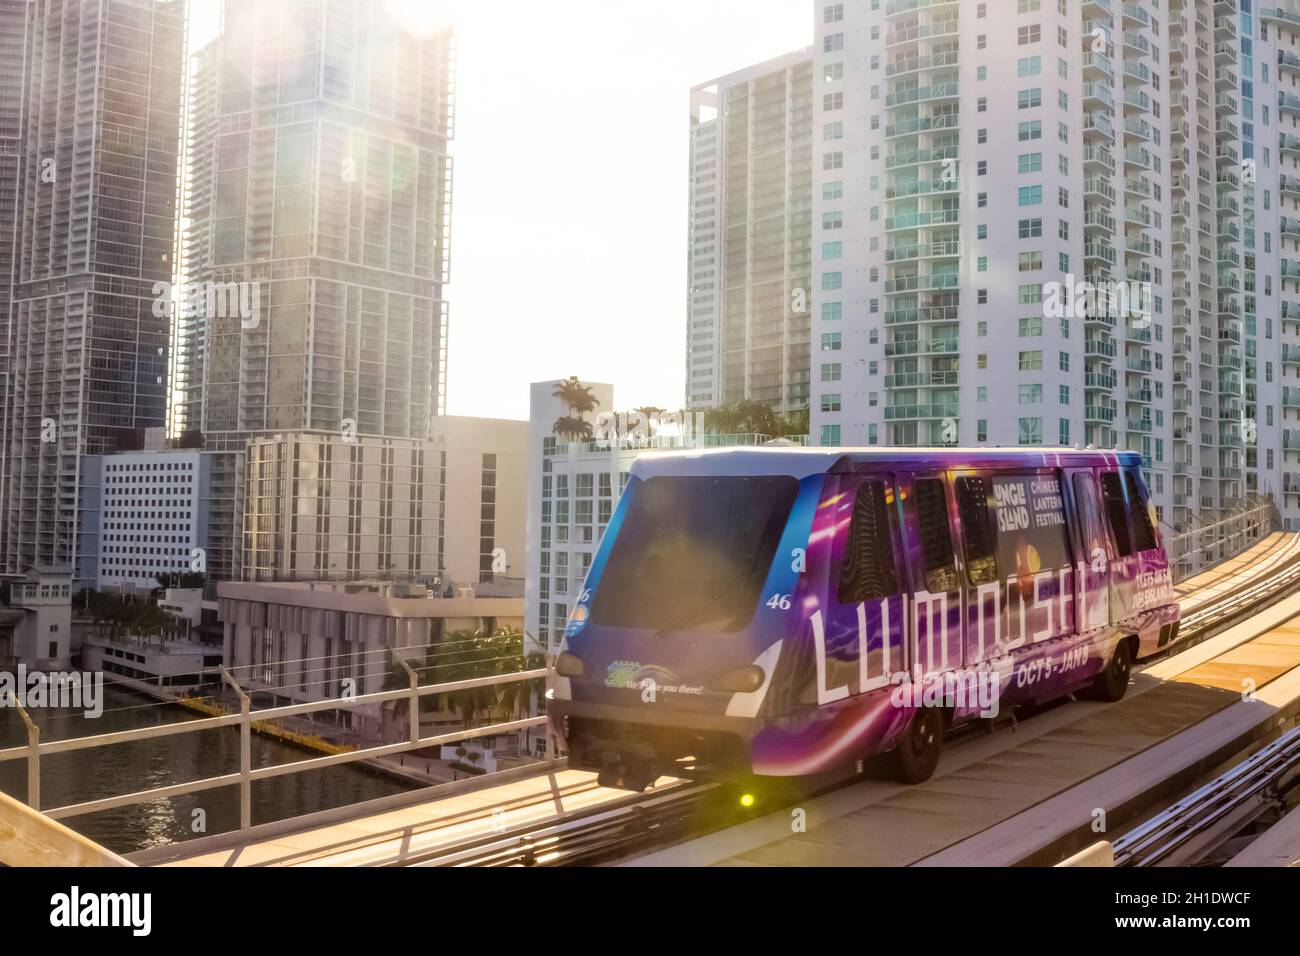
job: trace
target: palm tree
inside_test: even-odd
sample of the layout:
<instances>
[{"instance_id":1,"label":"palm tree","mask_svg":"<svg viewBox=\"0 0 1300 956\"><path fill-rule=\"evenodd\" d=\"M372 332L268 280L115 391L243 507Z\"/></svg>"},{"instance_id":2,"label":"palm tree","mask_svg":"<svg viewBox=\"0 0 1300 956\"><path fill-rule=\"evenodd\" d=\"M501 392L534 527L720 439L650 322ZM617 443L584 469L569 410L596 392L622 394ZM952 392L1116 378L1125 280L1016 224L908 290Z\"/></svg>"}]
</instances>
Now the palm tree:
<instances>
[{"instance_id":1,"label":"palm tree","mask_svg":"<svg viewBox=\"0 0 1300 956\"><path fill-rule=\"evenodd\" d=\"M572 440L591 441L594 435L591 423L579 417L564 416L556 420L553 427L553 433L559 436L568 438Z\"/></svg>"},{"instance_id":2,"label":"palm tree","mask_svg":"<svg viewBox=\"0 0 1300 956\"><path fill-rule=\"evenodd\" d=\"M733 406L719 406L705 411L705 426L708 431L716 433L732 433L736 431L737 416Z\"/></svg>"},{"instance_id":3,"label":"palm tree","mask_svg":"<svg viewBox=\"0 0 1300 956\"><path fill-rule=\"evenodd\" d=\"M496 673L509 674L542 668L545 664L545 654L541 652L524 653L524 638L522 632L506 628L494 636L494 657L498 658ZM534 694L539 697L544 691L544 680L534 679L499 686L498 704L508 718L527 714Z\"/></svg>"},{"instance_id":4,"label":"palm tree","mask_svg":"<svg viewBox=\"0 0 1300 956\"><path fill-rule=\"evenodd\" d=\"M589 386L582 384L576 376L570 376L567 380L555 383L553 390L553 397L559 398L564 401L569 410L576 413L579 418L592 411L599 405L599 401L592 395L593 389Z\"/></svg>"},{"instance_id":5,"label":"palm tree","mask_svg":"<svg viewBox=\"0 0 1300 956\"><path fill-rule=\"evenodd\" d=\"M705 428L716 433L749 433L767 435L781 435L781 420L768 402L746 399L705 411Z\"/></svg>"},{"instance_id":6,"label":"palm tree","mask_svg":"<svg viewBox=\"0 0 1300 956\"><path fill-rule=\"evenodd\" d=\"M640 420L636 427L629 424L629 428L639 428L639 434L645 438L653 437L660 423L659 418L667 410L656 406L642 406L632 409L632 412L639 416Z\"/></svg>"},{"instance_id":7,"label":"palm tree","mask_svg":"<svg viewBox=\"0 0 1300 956\"><path fill-rule=\"evenodd\" d=\"M442 683L486 676L508 675L545 666L545 655L540 653L524 654L523 633L512 629L499 629L489 634L478 632L456 632L448 638L460 650L445 657L439 653L440 660L447 660L435 667L435 677L429 682ZM544 680L530 680L453 692L446 696L446 706L457 713L467 729L479 715L504 714L507 719L527 712L534 694L540 697L544 690Z\"/></svg>"},{"instance_id":8,"label":"palm tree","mask_svg":"<svg viewBox=\"0 0 1300 956\"><path fill-rule=\"evenodd\" d=\"M407 660L416 671L418 685L444 684L479 677L513 674L545 667L545 655L540 652L524 655L523 633L507 628L489 633L462 630L447 634L444 639L447 650L435 645L431 647L422 665L416 660ZM535 694L539 700L544 691L544 679L536 679L422 696L419 709L422 715L444 710L456 713L468 730L480 716L509 720L527 714ZM389 668L384 678L383 691L409 689L410 681L406 671L390 653ZM409 713L409 699L403 698L393 701L393 722L403 722Z\"/></svg>"},{"instance_id":9,"label":"palm tree","mask_svg":"<svg viewBox=\"0 0 1300 956\"><path fill-rule=\"evenodd\" d=\"M783 436L796 437L809 435L810 408L807 404L801 408L787 413L778 419L779 434Z\"/></svg>"},{"instance_id":10,"label":"palm tree","mask_svg":"<svg viewBox=\"0 0 1300 956\"><path fill-rule=\"evenodd\" d=\"M735 403L736 411L740 420L739 427L740 432L768 435L776 435L778 428L777 417L771 405L767 402L752 400L742 400Z\"/></svg>"},{"instance_id":11,"label":"palm tree","mask_svg":"<svg viewBox=\"0 0 1300 956\"><path fill-rule=\"evenodd\" d=\"M582 385L575 396L575 401L571 407L581 417L595 410L600 403L592 393L592 389L588 386Z\"/></svg>"},{"instance_id":12,"label":"palm tree","mask_svg":"<svg viewBox=\"0 0 1300 956\"><path fill-rule=\"evenodd\" d=\"M585 420L585 415L595 409L600 403L592 393L592 388L581 383L577 376L571 376L567 379L554 384L552 395L564 401L571 414L557 419L553 427L553 434L573 440L590 441L593 437L592 425Z\"/></svg>"},{"instance_id":13,"label":"palm tree","mask_svg":"<svg viewBox=\"0 0 1300 956\"><path fill-rule=\"evenodd\" d=\"M133 609L128 627L128 633L133 636L149 636L162 635L173 626L173 617L151 601L139 604Z\"/></svg>"},{"instance_id":14,"label":"palm tree","mask_svg":"<svg viewBox=\"0 0 1300 956\"><path fill-rule=\"evenodd\" d=\"M453 650L445 651L435 648L430 660L437 659L430 668L428 683L439 684L455 682L488 675L493 672L485 669L484 662L495 656L485 640L485 635L477 631L456 631L447 636L446 643ZM479 713L489 710L495 699L496 688L489 686L430 695L431 705L458 713L467 729Z\"/></svg>"}]
</instances>

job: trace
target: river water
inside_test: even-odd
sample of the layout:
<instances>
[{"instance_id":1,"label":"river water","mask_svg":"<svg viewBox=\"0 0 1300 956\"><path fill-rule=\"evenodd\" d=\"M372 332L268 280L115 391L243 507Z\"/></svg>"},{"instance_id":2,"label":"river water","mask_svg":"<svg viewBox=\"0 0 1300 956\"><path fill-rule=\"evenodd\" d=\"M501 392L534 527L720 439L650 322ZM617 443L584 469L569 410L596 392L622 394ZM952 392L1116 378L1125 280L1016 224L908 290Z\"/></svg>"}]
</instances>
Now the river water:
<instances>
[{"instance_id":1,"label":"river water","mask_svg":"<svg viewBox=\"0 0 1300 956\"><path fill-rule=\"evenodd\" d=\"M41 757L41 806L50 808L239 771L239 729L230 727ZM62 819L62 823L121 854L239 828L239 786L235 786ZM252 784L252 821L255 825L400 792L411 788L385 775L353 764L272 778ZM94 735L200 718L177 705L160 705L152 699L106 683L103 692L103 713L97 719L86 718L80 710L38 709L30 713L44 741ZM253 768L294 762L318 755L255 733L250 740ZM27 790L25 759L0 763L0 789L25 802ZM26 728L16 710L0 708L0 748L26 745Z\"/></svg>"}]
</instances>

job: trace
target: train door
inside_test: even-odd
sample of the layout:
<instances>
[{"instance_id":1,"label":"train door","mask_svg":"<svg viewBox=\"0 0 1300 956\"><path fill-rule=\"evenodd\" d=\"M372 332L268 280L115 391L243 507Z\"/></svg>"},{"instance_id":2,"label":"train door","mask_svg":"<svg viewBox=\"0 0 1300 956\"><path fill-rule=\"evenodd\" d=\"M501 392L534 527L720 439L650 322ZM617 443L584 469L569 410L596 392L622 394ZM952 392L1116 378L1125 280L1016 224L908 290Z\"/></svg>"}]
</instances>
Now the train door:
<instances>
[{"instance_id":1,"label":"train door","mask_svg":"<svg viewBox=\"0 0 1300 956\"><path fill-rule=\"evenodd\" d=\"M953 540L948 482L941 472L900 478L900 486L907 483L903 501L907 546L907 561L912 591L911 625L908 629L908 665L914 680L962 666L962 592Z\"/></svg>"},{"instance_id":2,"label":"train door","mask_svg":"<svg viewBox=\"0 0 1300 956\"><path fill-rule=\"evenodd\" d=\"M1140 480L1138 469L1130 467L1123 470L1124 485L1133 534L1134 550L1140 554L1158 550L1161 546L1157 525L1149 500L1149 496Z\"/></svg>"},{"instance_id":3,"label":"train door","mask_svg":"<svg viewBox=\"0 0 1300 956\"><path fill-rule=\"evenodd\" d=\"M1071 525L1076 554L1075 571L1075 604L1079 632L1087 632L1107 626L1111 622L1110 601L1110 571L1114 555L1114 547L1107 526L1096 478L1092 469L1073 469L1066 472L1066 486L1071 502L1070 512L1074 517Z\"/></svg>"},{"instance_id":4,"label":"train door","mask_svg":"<svg viewBox=\"0 0 1300 956\"><path fill-rule=\"evenodd\" d=\"M959 520L960 547L964 572L962 584L964 595L962 620L964 628L962 661L968 667L999 656L1005 635L1006 591L1002 584L997 557L997 536L992 517L991 482L988 475L972 472L954 477L954 489Z\"/></svg>"},{"instance_id":5,"label":"train door","mask_svg":"<svg viewBox=\"0 0 1300 956\"><path fill-rule=\"evenodd\" d=\"M873 474L862 479L839 506L850 512L848 533L833 551L830 591L834 599L828 602L829 633L856 635L857 681L845 680L861 694L888 685L895 673L906 673L906 640L908 607L899 531L897 501L892 474Z\"/></svg>"},{"instance_id":6,"label":"train door","mask_svg":"<svg viewBox=\"0 0 1300 956\"><path fill-rule=\"evenodd\" d=\"M1028 470L994 474L989 477L996 521L996 556L1006 593L1006 649L1011 650L1073 635L1075 612L1072 588L1073 564L1060 475L1054 470Z\"/></svg>"},{"instance_id":7,"label":"train door","mask_svg":"<svg viewBox=\"0 0 1300 956\"><path fill-rule=\"evenodd\" d=\"M1129 517L1129 508L1123 479L1120 470L1103 470L1099 474L1102 502L1113 546L1113 556L1109 571L1110 623L1126 620L1133 612L1140 566L1137 548Z\"/></svg>"}]
</instances>

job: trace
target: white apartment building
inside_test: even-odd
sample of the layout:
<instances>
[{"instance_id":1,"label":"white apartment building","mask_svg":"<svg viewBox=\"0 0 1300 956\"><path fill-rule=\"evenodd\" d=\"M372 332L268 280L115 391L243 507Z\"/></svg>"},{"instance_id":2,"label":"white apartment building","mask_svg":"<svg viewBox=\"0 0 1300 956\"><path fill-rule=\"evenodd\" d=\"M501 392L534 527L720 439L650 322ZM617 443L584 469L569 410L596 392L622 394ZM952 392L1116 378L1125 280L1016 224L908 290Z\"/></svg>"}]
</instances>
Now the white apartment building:
<instances>
[{"instance_id":1,"label":"white apartment building","mask_svg":"<svg viewBox=\"0 0 1300 956\"><path fill-rule=\"evenodd\" d=\"M440 454L443 494L443 516L440 548L443 569L453 582L508 585L508 594L519 596L523 574L529 422L517 420L438 415L433 420L430 446ZM478 587L475 592L486 595L490 589Z\"/></svg>"},{"instance_id":2,"label":"white apartment building","mask_svg":"<svg viewBox=\"0 0 1300 956\"><path fill-rule=\"evenodd\" d=\"M520 597L522 590L523 525L526 422L441 416L433 418L431 438L426 441L320 432L290 432L250 439L243 514L242 563L244 580L270 582L379 579L421 582L438 592L466 588L481 595Z\"/></svg>"},{"instance_id":3,"label":"white apartment building","mask_svg":"<svg viewBox=\"0 0 1300 956\"><path fill-rule=\"evenodd\" d=\"M438 546L441 530L441 476L439 456L423 442L406 439L384 439L319 432L288 432L249 440L242 536L244 580L265 582L368 579L387 575L397 580L417 580L438 575Z\"/></svg>"},{"instance_id":4,"label":"white apartment building","mask_svg":"<svg viewBox=\"0 0 1300 956\"><path fill-rule=\"evenodd\" d=\"M86 457L82 489L83 509L88 513L83 525L98 530L97 567L93 574L82 574L81 581L101 589L117 589L125 586L147 590L158 587L157 576L167 574L208 573L208 533L214 505L211 492L211 465L214 453L195 450L141 451ZM98 498L98 510L88 504Z\"/></svg>"},{"instance_id":5,"label":"white apartment building","mask_svg":"<svg viewBox=\"0 0 1300 956\"><path fill-rule=\"evenodd\" d=\"M812 50L804 49L701 84L691 90L690 137L690 195L688 253L687 408L706 408L745 399L766 401L782 412L804 409L809 400L809 286L812 189Z\"/></svg>"},{"instance_id":6,"label":"white apartment building","mask_svg":"<svg viewBox=\"0 0 1300 956\"><path fill-rule=\"evenodd\" d=\"M531 383L530 390L525 575L525 634L544 650L557 649L574 596L578 593L636 453L598 448L595 442L570 442L555 434L556 422L572 413L564 400L554 395L557 379ZM599 410L613 410L614 389L611 384L586 382Z\"/></svg>"},{"instance_id":7,"label":"white apartment building","mask_svg":"<svg viewBox=\"0 0 1300 956\"><path fill-rule=\"evenodd\" d=\"M1161 519L1183 529L1256 493L1274 494L1292 526L1300 526L1300 483L1283 476L1283 451L1300 460L1300 429L1283 434L1285 421L1300 422L1300 388L1287 391L1300 363L1300 304L1284 300L1300 283L1300 128L1298 49L1286 60L1300 16L1256 11L1240 0L846 0L815 0L811 441L823 444L1090 444L1139 450Z\"/></svg>"},{"instance_id":8,"label":"white apartment building","mask_svg":"<svg viewBox=\"0 0 1300 956\"><path fill-rule=\"evenodd\" d=\"M1275 238L1280 306L1276 311L1281 340L1281 355L1276 367L1281 391L1279 421L1281 432L1279 456L1282 473L1280 503L1289 528L1300 527L1300 436L1300 4L1295 0L1275 0L1258 11L1258 39L1256 58L1274 77L1275 95L1266 88L1255 98L1267 108L1276 102L1277 134L1266 139L1262 129L1259 137L1266 149L1273 149L1277 166L1276 182L1277 230Z\"/></svg>"}]
</instances>

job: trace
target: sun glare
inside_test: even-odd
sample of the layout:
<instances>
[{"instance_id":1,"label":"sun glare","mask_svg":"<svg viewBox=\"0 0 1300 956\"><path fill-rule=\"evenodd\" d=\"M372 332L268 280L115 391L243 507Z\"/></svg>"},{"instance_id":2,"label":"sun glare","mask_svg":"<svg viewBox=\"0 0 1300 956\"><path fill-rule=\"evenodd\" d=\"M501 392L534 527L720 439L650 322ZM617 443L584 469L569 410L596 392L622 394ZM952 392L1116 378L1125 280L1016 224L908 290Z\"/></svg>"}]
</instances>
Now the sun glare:
<instances>
[{"instance_id":1,"label":"sun glare","mask_svg":"<svg viewBox=\"0 0 1300 956\"><path fill-rule=\"evenodd\" d=\"M384 0L384 10L406 30L417 36L424 37L440 32L457 24L463 5L461 0Z\"/></svg>"}]
</instances>

